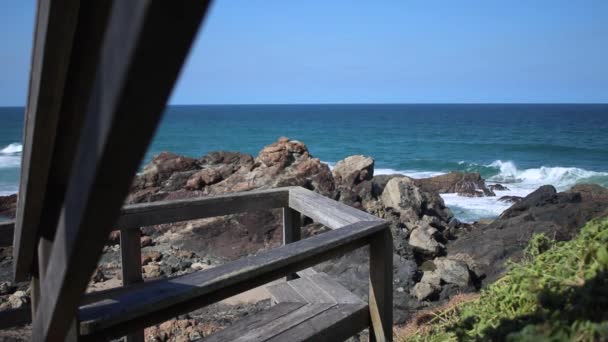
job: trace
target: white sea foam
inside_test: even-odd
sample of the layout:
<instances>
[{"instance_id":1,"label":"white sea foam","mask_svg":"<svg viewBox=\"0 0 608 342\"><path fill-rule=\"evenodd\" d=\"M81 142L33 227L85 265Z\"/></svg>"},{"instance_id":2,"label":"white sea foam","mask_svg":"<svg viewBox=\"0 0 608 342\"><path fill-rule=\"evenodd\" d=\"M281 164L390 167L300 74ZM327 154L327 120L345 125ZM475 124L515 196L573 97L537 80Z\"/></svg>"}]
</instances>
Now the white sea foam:
<instances>
[{"instance_id":1,"label":"white sea foam","mask_svg":"<svg viewBox=\"0 0 608 342\"><path fill-rule=\"evenodd\" d=\"M22 144L18 143L12 143L0 150L0 154L14 154L21 153L23 148Z\"/></svg>"},{"instance_id":2,"label":"white sea foam","mask_svg":"<svg viewBox=\"0 0 608 342\"><path fill-rule=\"evenodd\" d=\"M0 169L7 168L14 168L19 167L21 160L22 145L17 143L12 143L5 147L0 150Z\"/></svg>"},{"instance_id":3,"label":"white sea foam","mask_svg":"<svg viewBox=\"0 0 608 342\"><path fill-rule=\"evenodd\" d=\"M566 190L576 184L587 181L594 182L608 176L608 172L603 172L589 171L584 169L571 167L544 167L519 170L513 162L507 161L505 162L498 160L487 166L494 167L500 170L500 173L488 179L488 181L516 184L520 187L531 188L535 189L542 185L549 184L554 186L561 191Z\"/></svg>"},{"instance_id":4,"label":"white sea foam","mask_svg":"<svg viewBox=\"0 0 608 342\"><path fill-rule=\"evenodd\" d=\"M495 168L498 173L486 180L488 184L501 183L510 189L505 191L496 191L496 197L480 197L474 198L459 196L455 194L440 194L447 206L451 208L459 219L469 222L485 218L495 218L513 204L498 200L504 196L515 196L524 197L543 185L553 185L559 191L564 191L579 183L595 183L608 187L608 172L600 172L571 167L545 167L522 169L518 169L515 162L497 160L484 167ZM400 174L415 178L426 178L444 174L446 172L410 170L398 170L387 168L378 168L374 170L374 175L393 174ZM327 163L332 168L336 163ZM467 164L463 160L460 165Z\"/></svg>"},{"instance_id":5,"label":"white sea foam","mask_svg":"<svg viewBox=\"0 0 608 342\"><path fill-rule=\"evenodd\" d=\"M500 172L486 180L488 184L501 183L508 187L509 191L496 191L496 197L471 198L458 196L454 194L441 194L445 202L455 213L459 219L470 222L482 218L492 218L498 216L512 204L497 200L503 196L515 196L524 197L544 185L552 185L559 191L564 191L579 183L594 183L606 186L608 182L608 172L599 172L571 167L542 167L519 170L514 162L498 160L485 166L495 168Z\"/></svg>"}]
</instances>

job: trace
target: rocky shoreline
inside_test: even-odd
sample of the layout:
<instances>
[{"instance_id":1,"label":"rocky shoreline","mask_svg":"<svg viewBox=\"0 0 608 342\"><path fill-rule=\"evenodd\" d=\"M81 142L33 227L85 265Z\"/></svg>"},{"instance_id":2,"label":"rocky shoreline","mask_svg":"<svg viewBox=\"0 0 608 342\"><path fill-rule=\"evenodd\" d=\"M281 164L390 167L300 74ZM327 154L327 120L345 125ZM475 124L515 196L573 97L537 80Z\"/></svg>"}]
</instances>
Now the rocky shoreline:
<instances>
[{"instance_id":1,"label":"rocky shoreline","mask_svg":"<svg viewBox=\"0 0 608 342\"><path fill-rule=\"evenodd\" d=\"M525 198L500 198L514 204L494 221L469 224L458 221L442 199L439 193L453 193L469 197L494 196L505 187L499 184L487 185L478 173L455 173L423 179L414 179L401 175L374 175L374 159L364 156L350 156L337 163L333 169L312 156L303 142L283 138L259 151L258 157L236 152L212 152L200 158L192 158L164 152L154 157L137 177L127 199L127 204L215 195L236 192L285 186L302 186L389 221L394 239L394 273L395 323L404 323L418 310L441 304L457 293L476 291L504 275L506 260L519 258L528 241L534 233L542 233L558 240L570 240L588 220L608 214L608 189L595 185L578 185L566 192L559 193L551 186L543 186ZM280 211L272 210L147 227L143 227L142 248L143 273L145 278L176 275L203 269L278 246L282 240ZM229 324L241 314L261 309L268 304L262 297L259 303L247 302L234 304L220 303L210 309L198 310L206 314L191 314L147 330L147 341L185 340L207 335ZM367 257L364 249L316 267L334 276L345 286L363 297L367 295ZM12 248L2 248L0 256L0 309L17 308L30 302L28 284L10 284ZM121 285L118 233L113 231L90 287L91 291ZM0 216L14 216L16 196L0 197ZM323 234L325 228L311 222L303 228L303 235Z\"/></svg>"}]
</instances>

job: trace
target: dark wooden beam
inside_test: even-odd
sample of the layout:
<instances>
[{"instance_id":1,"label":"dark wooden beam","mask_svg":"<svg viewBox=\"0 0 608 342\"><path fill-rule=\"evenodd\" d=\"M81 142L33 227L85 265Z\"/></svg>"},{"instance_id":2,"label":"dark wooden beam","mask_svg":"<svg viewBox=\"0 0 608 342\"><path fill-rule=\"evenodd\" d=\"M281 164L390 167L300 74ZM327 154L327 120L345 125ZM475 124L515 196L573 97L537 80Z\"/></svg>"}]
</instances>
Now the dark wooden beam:
<instances>
[{"instance_id":1,"label":"dark wooden beam","mask_svg":"<svg viewBox=\"0 0 608 342\"><path fill-rule=\"evenodd\" d=\"M103 42L99 63L95 69L95 79L83 121L83 132L78 146L47 269L41 287L41 300L32 327L34 340L64 340L72 317L76 315L78 305L97 263L111 227L115 224L135 173L142 160L191 45L208 6L208 1L134 1L116 1L113 5Z\"/></svg>"},{"instance_id":2,"label":"dark wooden beam","mask_svg":"<svg viewBox=\"0 0 608 342\"><path fill-rule=\"evenodd\" d=\"M13 245L14 263L14 277L17 282L27 280L35 256L42 211L45 204L46 191L49 179L48 172L51 163L64 87L71 54L72 40L76 27L80 0L39 0L38 5L32 57L28 97L25 116L24 142L20 181L19 197L17 205L16 226Z\"/></svg>"},{"instance_id":3,"label":"dark wooden beam","mask_svg":"<svg viewBox=\"0 0 608 342\"><path fill-rule=\"evenodd\" d=\"M101 46L113 0L106 0L102 1L80 1L77 27L74 36L69 67L67 74L59 116L59 123L56 128L56 135L51 164L48 170L49 180L47 187L41 219L44 223L40 228L39 235L48 240L53 240L57 223L63 203L80 136L85 115L81 115L86 111L95 77L95 69L98 64L101 50Z\"/></svg>"}]
</instances>

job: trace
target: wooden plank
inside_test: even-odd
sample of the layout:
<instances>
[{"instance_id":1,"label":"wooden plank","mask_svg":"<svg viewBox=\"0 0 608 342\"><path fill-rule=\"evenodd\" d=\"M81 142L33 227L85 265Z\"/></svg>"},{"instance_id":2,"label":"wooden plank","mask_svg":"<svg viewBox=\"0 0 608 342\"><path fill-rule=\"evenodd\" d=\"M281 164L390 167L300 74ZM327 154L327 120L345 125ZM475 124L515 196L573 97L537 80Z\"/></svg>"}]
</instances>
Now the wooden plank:
<instances>
[{"instance_id":1,"label":"wooden plank","mask_svg":"<svg viewBox=\"0 0 608 342\"><path fill-rule=\"evenodd\" d=\"M332 279L324 273L318 273L309 277L309 278L313 283L324 291L334 299L337 303L342 304L359 304L364 303L362 299L358 297L336 281Z\"/></svg>"},{"instance_id":2,"label":"wooden plank","mask_svg":"<svg viewBox=\"0 0 608 342\"><path fill-rule=\"evenodd\" d=\"M287 205L289 196L287 187L278 189L260 190L210 197L155 202L138 204L125 206L122 210L117 226L122 229L133 229L151 225L175 222L219 216L249 211L263 210L283 207Z\"/></svg>"},{"instance_id":3,"label":"wooden plank","mask_svg":"<svg viewBox=\"0 0 608 342\"><path fill-rule=\"evenodd\" d=\"M306 302L311 303L338 303L334 298L324 291L308 278L300 278L288 282L287 284L295 290Z\"/></svg>"},{"instance_id":4,"label":"wooden plank","mask_svg":"<svg viewBox=\"0 0 608 342\"><path fill-rule=\"evenodd\" d=\"M269 322L260 329L250 330L233 341L235 342L263 342L283 332L332 308L336 304L325 303L323 304L308 304L286 315Z\"/></svg>"},{"instance_id":5,"label":"wooden plank","mask_svg":"<svg viewBox=\"0 0 608 342\"><path fill-rule=\"evenodd\" d=\"M288 244L297 241L301 239L301 218L299 212L295 211L295 210L288 207L283 207L283 244Z\"/></svg>"},{"instance_id":6,"label":"wooden plank","mask_svg":"<svg viewBox=\"0 0 608 342\"><path fill-rule=\"evenodd\" d=\"M290 188L289 201L289 206L304 215L332 229L336 229L346 225L361 221L377 221L382 220L377 217L362 211L332 200L321 195L300 187Z\"/></svg>"},{"instance_id":7,"label":"wooden plank","mask_svg":"<svg viewBox=\"0 0 608 342\"><path fill-rule=\"evenodd\" d=\"M371 320L370 331L370 341L392 341L393 311L393 243L390 229L386 229L374 235L370 241L370 274L369 297L369 307Z\"/></svg>"},{"instance_id":8,"label":"wooden plank","mask_svg":"<svg viewBox=\"0 0 608 342\"><path fill-rule=\"evenodd\" d=\"M142 282L143 280L142 274L141 253L141 245L140 241L141 237L141 231L137 228L132 230L122 230L120 234L121 264L122 278L123 286Z\"/></svg>"},{"instance_id":9,"label":"wooden plank","mask_svg":"<svg viewBox=\"0 0 608 342\"><path fill-rule=\"evenodd\" d=\"M271 299L272 304L289 303L306 303L306 300L286 282L282 282L284 283L275 284L267 287L267 291L269 292Z\"/></svg>"},{"instance_id":10,"label":"wooden plank","mask_svg":"<svg viewBox=\"0 0 608 342\"><path fill-rule=\"evenodd\" d=\"M40 221L45 223L40 227L39 235L53 241L57 223L64 200L85 116L81 114L86 111L92 89L95 76L95 69L99 61L101 45L113 0L105 1L81 1L79 5L77 26L74 35L69 66L67 73L58 121L51 163L48 170L48 178L47 189Z\"/></svg>"},{"instance_id":11,"label":"wooden plank","mask_svg":"<svg viewBox=\"0 0 608 342\"><path fill-rule=\"evenodd\" d=\"M241 319L236 322L222 331L198 341L211 342L222 342L233 341L237 338L243 335L261 327L306 305L302 303L283 303L273 306L269 309Z\"/></svg>"},{"instance_id":12,"label":"wooden plank","mask_svg":"<svg viewBox=\"0 0 608 342\"><path fill-rule=\"evenodd\" d=\"M7 247L12 246L13 242L14 230L15 226L15 222L16 221L12 220L10 221L0 222L0 247Z\"/></svg>"},{"instance_id":13,"label":"wooden plank","mask_svg":"<svg viewBox=\"0 0 608 342\"><path fill-rule=\"evenodd\" d=\"M348 304L338 305L295 326L265 341L266 342L300 341L321 342L326 342L343 341L361 331L369 326L369 319L368 308L366 304Z\"/></svg>"},{"instance_id":14,"label":"wooden plank","mask_svg":"<svg viewBox=\"0 0 608 342\"><path fill-rule=\"evenodd\" d=\"M289 273L303 269L360 247L368 243L368 237L379 231L387 228L387 222L358 222L341 229L315 236L253 256L241 259L210 269L173 278L164 279L151 283L144 283L136 291L118 296L110 300L82 307L80 311L81 327L81 334L101 333L105 337L119 336L120 332L156 324L169 318L210 304L277 279Z\"/></svg>"},{"instance_id":15,"label":"wooden plank","mask_svg":"<svg viewBox=\"0 0 608 342\"><path fill-rule=\"evenodd\" d=\"M62 340L66 336L71 316L76 314L79 301L95 268L110 229L115 223L136 171L139 166L163 112L167 100L208 6L208 1L139 1L114 1L105 34L93 88L84 117L83 132L79 144L56 233L45 283L41 284L42 299L32 326L33 340Z\"/></svg>"},{"instance_id":16,"label":"wooden plank","mask_svg":"<svg viewBox=\"0 0 608 342\"><path fill-rule=\"evenodd\" d=\"M299 277L309 277L318 273L314 270L315 269L311 267L298 272L297 273Z\"/></svg>"},{"instance_id":17,"label":"wooden plank","mask_svg":"<svg viewBox=\"0 0 608 342\"><path fill-rule=\"evenodd\" d=\"M72 40L76 26L79 4L78 0L40 0L38 4L32 54L30 78L24 127L23 152L21 169L19 197L16 214L16 226L13 245L14 265L14 281L23 281L27 279L33 263L37 245L38 230L40 226L40 217L43 209L48 180L48 169L51 163L59 115L59 111L71 52Z\"/></svg>"},{"instance_id":18,"label":"wooden plank","mask_svg":"<svg viewBox=\"0 0 608 342\"><path fill-rule=\"evenodd\" d=\"M301 218L300 213L288 207L283 207L283 244L285 245L297 241L301 239ZM291 274L286 277L286 281L289 281L298 278L298 274Z\"/></svg>"},{"instance_id":19,"label":"wooden plank","mask_svg":"<svg viewBox=\"0 0 608 342\"><path fill-rule=\"evenodd\" d=\"M122 230L120 234L121 261L122 281L124 286L143 282L141 258L141 230L137 229L133 229L129 230ZM131 333L126 336L126 342L144 342L144 330L139 330Z\"/></svg>"}]
</instances>

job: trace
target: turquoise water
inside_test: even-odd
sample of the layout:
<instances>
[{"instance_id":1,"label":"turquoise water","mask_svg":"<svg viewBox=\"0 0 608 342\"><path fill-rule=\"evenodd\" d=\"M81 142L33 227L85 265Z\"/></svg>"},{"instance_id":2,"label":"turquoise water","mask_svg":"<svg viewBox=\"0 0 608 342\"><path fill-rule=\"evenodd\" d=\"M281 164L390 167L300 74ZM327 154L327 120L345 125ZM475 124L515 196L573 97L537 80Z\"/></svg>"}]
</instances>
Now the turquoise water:
<instances>
[{"instance_id":1,"label":"turquoise water","mask_svg":"<svg viewBox=\"0 0 608 342\"><path fill-rule=\"evenodd\" d=\"M578 182L591 182L608 186L608 105L531 105L525 104L447 105L256 105L222 106L170 106L145 159L149 160L156 153L165 150L197 157L215 150L232 150L255 154L282 135L305 142L313 155L331 164L351 154L371 155L376 159L376 173L401 173L419 177L456 170L480 172L486 179L509 183L513 194L526 194L542 184L552 184L563 190ZM16 192L17 187L23 108L0 108L0 193ZM462 219L473 219L498 215L504 206L496 203L476 203L479 199L464 199L446 194L446 201Z\"/></svg>"}]
</instances>

